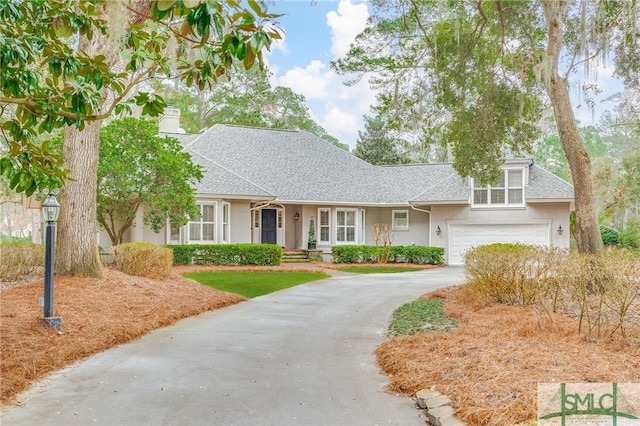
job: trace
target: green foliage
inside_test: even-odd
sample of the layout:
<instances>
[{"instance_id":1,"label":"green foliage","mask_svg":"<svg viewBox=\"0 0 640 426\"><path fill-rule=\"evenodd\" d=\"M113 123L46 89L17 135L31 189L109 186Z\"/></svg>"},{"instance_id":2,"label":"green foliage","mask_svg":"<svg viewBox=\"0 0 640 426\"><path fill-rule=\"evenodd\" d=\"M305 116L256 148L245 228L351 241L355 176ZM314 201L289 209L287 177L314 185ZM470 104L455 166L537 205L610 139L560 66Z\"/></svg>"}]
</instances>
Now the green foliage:
<instances>
[{"instance_id":1,"label":"green foliage","mask_svg":"<svg viewBox=\"0 0 640 426\"><path fill-rule=\"evenodd\" d=\"M633 249L637 250L640 249L640 218L637 218L632 221L628 221L626 228L620 232L619 239L620 245L625 248Z\"/></svg>"},{"instance_id":2,"label":"green foliage","mask_svg":"<svg viewBox=\"0 0 640 426\"><path fill-rule=\"evenodd\" d=\"M391 267L369 266L352 266L350 267L345 267L337 268L337 270L345 272L356 273L361 274L384 273L391 273L412 272L424 270L422 268L410 267Z\"/></svg>"},{"instance_id":3,"label":"green foliage","mask_svg":"<svg viewBox=\"0 0 640 426\"><path fill-rule=\"evenodd\" d=\"M185 277L220 290L241 295L250 298L256 297L305 283L331 277L327 274L312 272L275 272L271 271L265 272L243 271L217 271L213 272L205 272L186 274Z\"/></svg>"},{"instance_id":4,"label":"green foliage","mask_svg":"<svg viewBox=\"0 0 640 426\"><path fill-rule=\"evenodd\" d=\"M444 249L439 247L413 246L391 246L391 252L390 261L395 262L405 262L417 264L433 264L435 265L444 263ZM333 246L332 251L333 263L373 263L377 262L376 251L376 246L358 245L346 245L342 246Z\"/></svg>"},{"instance_id":5,"label":"green foliage","mask_svg":"<svg viewBox=\"0 0 640 426\"><path fill-rule=\"evenodd\" d=\"M600 227L601 236L604 244L610 246L619 244L619 239L620 233L617 229L601 224Z\"/></svg>"},{"instance_id":6,"label":"green foliage","mask_svg":"<svg viewBox=\"0 0 640 426\"><path fill-rule=\"evenodd\" d=\"M392 138L390 129L387 128L380 117L374 117L364 116L365 132L359 131L356 148L354 149L353 154L371 164L378 165L389 165L406 163L408 159L401 157L400 150L407 142L393 137Z\"/></svg>"},{"instance_id":7,"label":"green foliage","mask_svg":"<svg viewBox=\"0 0 640 426\"><path fill-rule=\"evenodd\" d=\"M253 68L249 70L237 69L230 73L232 78L218 83L203 93L193 93L185 88L172 89L161 83L155 85L156 89L168 100L181 111L181 122L186 130L191 133L197 133L202 129L218 124L228 124L307 131L343 149L349 150L313 120L306 104L305 97L294 92L289 88L280 86L272 87L269 78L269 73Z\"/></svg>"},{"instance_id":8,"label":"green foliage","mask_svg":"<svg viewBox=\"0 0 640 426\"><path fill-rule=\"evenodd\" d=\"M341 73L354 75L356 81L371 72L371 84L381 89L374 109L391 128L408 135L420 144L432 144L444 147L452 143L455 157L454 167L463 176L475 176L485 184L494 180L502 160L503 146L509 144L514 152L528 151L538 132L536 124L542 110L541 95L532 70L532 52L543 47L544 33L536 29L526 30L521 27L539 22L529 2L511 2L508 13L502 13L500 3L484 2L479 6L470 2L415 2L395 0L390 3L377 4L367 27L357 38L345 58L333 62L332 67ZM505 43L505 39L523 41L519 43ZM517 16L517 23L506 22Z\"/></svg>"},{"instance_id":9,"label":"green foliage","mask_svg":"<svg viewBox=\"0 0 640 426\"><path fill-rule=\"evenodd\" d=\"M216 265L280 265L282 258L282 247L270 244L257 244L248 243L244 244L224 244L202 245L197 244L183 245L168 245L167 247L172 248L174 253L174 260L175 264L191 264Z\"/></svg>"},{"instance_id":10,"label":"green foliage","mask_svg":"<svg viewBox=\"0 0 640 426\"><path fill-rule=\"evenodd\" d=\"M444 264L444 248L438 247L416 246L396 246L392 248L392 256L398 261L404 261L415 264L426 264L439 265Z\"/></svg>"},{"instance_id":11,"label":"green foliage","mask_svg":"<svg viewBox=\"0 0 640 426\"><path fill-rule=\"evenodd\" d=\"M2 242L0 245L0 281L14 281L23 275L29 274L39 267L44 267L44 246L40 244L35 244L23 242Z\"/></svg>"},{"instance_id":12,"label":"green foliage","mask_svg":"<svg viewBox=\"0 0 640 426\"><path fill-rule=\"evenodd\" d=\"M165 225L168 217L172 224L179 226L186 224L190 217L199 217L200 212L196 205L194 185L203 177L202 168L193 164L190 155L184 152L181 145L177 139L158 135L158 127L155 122L141 119L127 118L121 120L113 120L101 130L101 136L97 192L97 219L110 236L113 245L119 244L124 234L134 223L137 210L144 206L144 223L158 233Z\"/></svg>"},{"instance_id":13,"label":"green foliage","mask_svg":"<svg viewBox=\"0 0 640 426\"><path fill-rule=\"evenodd\" d=\"M171 275L171 268L173 264L173 254L171 250L151 243L141 242L122 244L114 247L115 264L118 269L126 274L140 276L158 276L165 277Z\"/></svg>"},{"instance_id":14,"label":"green foliage","mask_svg":"<svg viewBox=\"0 0 640 426\"><path fill-rule=\"evenodd\" d=\"M22 237L14 237L2 235L0 237L0 242L5 243L31 243L32 241L32 236Z\"/></svg>"},{"instance_id":15,"label":"green foliage","mask_svg":"<svg viewBox=\"0 0 640 426\"><path fill-rule=\"evenodd\" d=\"M432 298L430 299L419 299L404 305L394 311L389 326L389 337L395 337L405 335L411 335L421 333L443 331L450 331L458 327L458 322L454 319L449 317L444 310L445 299L439 298Z\"/></svg>"},{"instance_id":16,"label":"green foliage","mask_svg":"<svg viewBox=\"0 0 640 426\"><path fill-rule=\"evenodd\" d=\"M143 114L153 116L160 114L166 105L162 97L139 89L133 98L129 94L143 81L155 78L177 78L189 86L196 86L201 90L215 82L239 61L246 68L262 64L262 50L270 47L271 40L280 38L280 33L271 23L278 15L269 14L256 2L250 1L251 10L234 1L218 2L215 7L200 2L155 0L152 5L151 15L134 7L126 8L124 2L104 2L100 0L85 0L81 2L26 0L24 1L0 1L0 67L2 74L0 81L0 108L10 116L0 124L9 154L0 160L0 172L9 177L11 188L28 194L60 187L68 176L60 156L50 151L47 145L36 143L37 137L68 125L83 129L87 122L105 119L115 113L131 112L133 104L141 107ZM119 58L109 58L104 54L87 54L87 41L104 36L102 52L119 52ZM118 60L122 61L124 68L115 65ZM113 97L105 98L104 92L112 93ZM171 56L179 58L172 65Z\"/></svg>"},{"instance_id":17,"label":"green foliage","mask_svg":"<svg viewBox=\"0 0 640 426\"><path fill-rule=\"evenodd\" d=\"M317 242L316 231L313 219L311 219L309 224L308 239L308 244L316 244Z\"/></svg>"}]
</instances>

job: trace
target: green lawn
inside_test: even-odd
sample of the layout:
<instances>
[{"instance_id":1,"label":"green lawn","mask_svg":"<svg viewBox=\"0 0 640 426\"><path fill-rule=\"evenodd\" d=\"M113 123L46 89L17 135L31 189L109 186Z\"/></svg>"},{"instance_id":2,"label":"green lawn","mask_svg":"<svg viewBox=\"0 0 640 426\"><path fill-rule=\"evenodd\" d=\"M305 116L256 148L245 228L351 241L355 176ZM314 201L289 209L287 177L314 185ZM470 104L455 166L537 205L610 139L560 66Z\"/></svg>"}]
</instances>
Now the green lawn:
<instances>
[{"instance_id":1,"label":"green lawn","mask_svg":"<svg viewBox=\"0 0 640 426\"><path fill-rule=\"evenodd\" d=\"M389 273L410 272L423 270L423 268L407 267L389 267L367 266L350 266L346 267L337 268L337 270L345 272L358 273L362 274L375 273Z\"/></svg>"},{"instance_id":2,"label":"green lawn","mask_svg":"<svg viewBox=\"0 0 640 426\"><path fill-rule=\"evenodd\" d=\"M330 277L331 276L323 273L309 272L289 272L269 271L265 272L247 271L213 271L211 272L204 272L185 274L184 277L194 280L202 284L210 286L216 289L241 295L248 298L252 298L284 289L305 283Z\"/></svg>"}]
</instances>

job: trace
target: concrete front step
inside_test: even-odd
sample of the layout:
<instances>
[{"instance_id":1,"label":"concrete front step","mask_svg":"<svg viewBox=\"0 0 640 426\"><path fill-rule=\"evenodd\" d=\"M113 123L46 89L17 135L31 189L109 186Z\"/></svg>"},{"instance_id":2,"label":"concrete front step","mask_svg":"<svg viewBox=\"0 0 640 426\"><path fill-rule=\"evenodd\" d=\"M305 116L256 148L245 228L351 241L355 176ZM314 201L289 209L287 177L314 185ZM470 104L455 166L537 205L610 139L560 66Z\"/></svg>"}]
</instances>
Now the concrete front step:
<instances>
[{"instance_id":1,"label":"concrete front step","mask_svg":"<svg viewBox=\"0 0 640 426\"><path fill-rule=\"evenodd\" d=\"M283 252L282 261L284 263L305 263L309 262L308 256L306 252L300 251L287 251Z\"/></svg>"}]
</instances>

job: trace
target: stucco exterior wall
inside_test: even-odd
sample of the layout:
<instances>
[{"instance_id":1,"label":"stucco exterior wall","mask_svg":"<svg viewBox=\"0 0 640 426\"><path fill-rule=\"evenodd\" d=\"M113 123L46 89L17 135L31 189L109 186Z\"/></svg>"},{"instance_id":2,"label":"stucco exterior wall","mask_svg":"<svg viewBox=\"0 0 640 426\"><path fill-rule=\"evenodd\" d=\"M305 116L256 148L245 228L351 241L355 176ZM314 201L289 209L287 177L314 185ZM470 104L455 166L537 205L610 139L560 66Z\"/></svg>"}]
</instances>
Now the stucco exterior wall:
<instances>
[{"instance_id":1,"label":"stucco exterior wall","mask_svg":"<svg viewBox=\"0 0 640 426\"><path fill-rule=\"evenodd\" d=\"M524 208L502 209L486 209L480 208L476 209L463 205L432 205L432 216L431 229L433 233L432 245L447 249L449 238L449 225L456 224L516 224L539 223L548 223L550 230L550 242L553 247L568 248L570 243L569 230L569 203L550 203L548 204L527 204ZM563 228L562 236L557 232L559 225ZM437 236L436 229L439 225L441 233Z\"/></svg>"},{"instance_id":2,"label":"stucco exterior wall","mask_svg":"<svg viewBox=\"0 0 640 426\"><path fill-rule=\"evenodd\" d=\"M230 243L246 243L251 242L251 221L250 202L241 200L225 200L230 203ZM221 224L220 222L219 232L222 232Z\"/></svg>"},{"instance_id":3,"label":"stucco exterior wall","mask_svg":"<svg viewBox=\"0 0 640 426\"><path fill-rule=\"evenodd\" d=\"M391 208L366 208L366 233L365 244L370 245L375 245L375 241L370 231L370 227L377 223L384 223L392 225L393 215L393 210L406 210L408 214L409 230L393 230L393 241L392 245L399 246L418 245L425 246L429 246L429 214L425 212L421 212L408 207L395 207Z\"/></svg>"}]
</instances>

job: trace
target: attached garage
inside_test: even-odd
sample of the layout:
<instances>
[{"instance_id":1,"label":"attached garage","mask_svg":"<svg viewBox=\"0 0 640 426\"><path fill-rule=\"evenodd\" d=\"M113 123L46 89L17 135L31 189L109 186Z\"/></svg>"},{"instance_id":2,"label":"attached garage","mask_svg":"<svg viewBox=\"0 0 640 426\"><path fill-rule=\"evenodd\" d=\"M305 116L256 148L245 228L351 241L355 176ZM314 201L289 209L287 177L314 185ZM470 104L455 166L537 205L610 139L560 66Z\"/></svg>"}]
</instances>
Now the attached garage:
<instances>
[{"instance_id":1,"label":"attached garage","mask_svg":"<svg viewBox=\"0 0 640 426\"><path fill-rule=\"evenodd\" d=\"M448 263L451 265L459 265L463 264L463 257L466 251L477 246L495 243L519 243L533 245L550 246L550 231L548 223L539 223L537 224L453 224L449 225L449 238Z\"/></svg>"}]
</instances>

